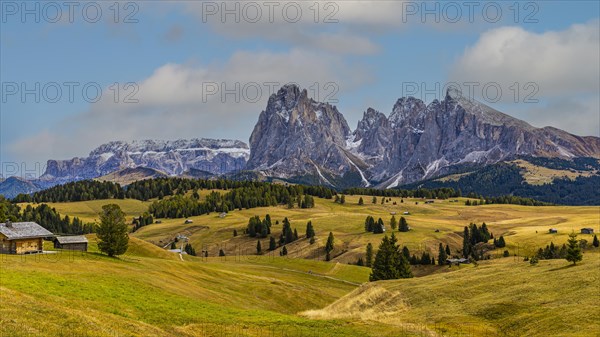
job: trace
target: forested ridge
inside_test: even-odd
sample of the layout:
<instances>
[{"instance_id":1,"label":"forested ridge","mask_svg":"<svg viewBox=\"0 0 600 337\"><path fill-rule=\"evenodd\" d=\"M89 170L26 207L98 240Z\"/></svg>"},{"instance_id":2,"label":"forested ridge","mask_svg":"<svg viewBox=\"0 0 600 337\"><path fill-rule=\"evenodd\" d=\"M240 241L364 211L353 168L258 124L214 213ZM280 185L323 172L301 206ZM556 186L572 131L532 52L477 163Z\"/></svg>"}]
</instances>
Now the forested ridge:
<instances>
[{"instance_id":1,"label":"forested ridge","mask_svg":"<svg viewBox=\"0 0 600 337\"><path fill-rule=\"evenodd\" d=\"M89 223L85 223L76 217L62 216L55 209L50 207L46 204L41 204L36 206L28 205L23 209L18 205L12 204L0 195L0 224L8 220L14 222L35 222L55 234L85 234L95 232L95 224Z\"/></svg>"},{"instance_id":2,"label":"forested ridge","mask_svg":"<svg viewBox=\"0 0 600 337\"><path fill-rule=\"evenodd\" d=\"M430 189L451 188L456 190L460 189L464 195L483 196L491 200L507 200L507 196L513 198L523 198L540 201L546 203L568 205L600 205L600 175L595 175L588 177L578 177L573 180L567 178L561 179L555 179L552 183L540 185L528 185L520 173L520 169L516 164L504 163L498 163L460 177L456 180L441 181L437 178L423 182L402 186L406 189L426 188ZM546 165L558 168L565 164L559 160L555 160ZM592 163L581 158L582 163L576 165L589 167ZM535 162L547 160L539 157Z\"/></svg>"}]
</instances>

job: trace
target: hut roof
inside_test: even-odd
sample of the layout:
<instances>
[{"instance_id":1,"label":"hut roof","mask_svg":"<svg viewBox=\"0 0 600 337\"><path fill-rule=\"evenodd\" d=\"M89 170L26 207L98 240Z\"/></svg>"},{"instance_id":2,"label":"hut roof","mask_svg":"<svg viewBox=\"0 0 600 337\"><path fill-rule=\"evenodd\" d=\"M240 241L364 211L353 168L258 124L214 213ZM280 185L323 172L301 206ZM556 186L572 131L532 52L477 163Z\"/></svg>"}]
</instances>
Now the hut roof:
<instances>
[{"instance_id":1,"label":"hut roof","mask_svg":"<svg viewBox=\"0 0 600 337\"><path fill-rule=\"evenodd\" d=\"M51 232L47 230L38 224L34 222L17 222L13 223L0 223L0 233L7 237L9 240L33 238L50 237L54 236Z\"/></svg>"},{"instance_id":2,"label":"hut roof","mask_svg":"<svg viewBox=\"0 0 600 337\"><path fill-rule=\"evenodd\" d=\"M60 244L67 244L84 243L88 243L87 237L83 236L59 236L55 238Z\"/></svg>"}]
</instances>

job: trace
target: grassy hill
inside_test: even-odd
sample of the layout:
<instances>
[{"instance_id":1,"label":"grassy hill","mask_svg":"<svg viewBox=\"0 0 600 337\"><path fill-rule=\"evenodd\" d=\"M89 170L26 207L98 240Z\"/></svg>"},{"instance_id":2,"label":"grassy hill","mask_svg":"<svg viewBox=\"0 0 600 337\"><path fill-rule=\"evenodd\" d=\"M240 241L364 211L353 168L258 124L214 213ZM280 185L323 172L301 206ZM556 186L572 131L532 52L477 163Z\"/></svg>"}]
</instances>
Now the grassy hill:
<instances>
[{"instance_id":1,"label":"grassy hill","mask_svg":"<svg viewBox=\"0 0 600 337\"><path fill-rule=\"evenodd\" d=\"M67 215L71 217L78 217L85 222L99 222L99 217L98 215L101 211L103 205L110 204L118 204L126 215L128 219L139 216L148 210L148 208L151 203L132 199L107 199L105 200L98 200L75 202L45 203L51 207L56 209L62 216ZM28 204L26 203L21 203L20 205L22 209Z\"/></svg>"},{"instance_id":2,"label":"grassy hill","mask_svg":"<svg viewBox=\"0 0 600 337\"><path fill-rule=\"evenodd\" d=\"M435 274L428 277L370 283L366 284L321 310L304 312L302 316L320 319L349 319L375 321L394 326L419 327L430 335L445 332L453 336L459 333L472 336L597 336L600 329L600 310L598 306L600 299L600 255L596 252L586 255L584 262L575 266L567 265L564 260L541 261L538 266L531 266L520 259L506 258L483 262L476 267L458 268L454 272Z\"/></svg>"},{"instance_id":3,"label":"grassy hill","mask_svg":"<svg viewBox=\"0 0 600 337\"><path fill-rule=\"evenodd\" d=\"M279 220L280 224L272 227L273 234L277 238L282 228L281 221L287 216L302 237L308 221L312 220L317 236L317 243L311 246L305 238L288 246L288 250L299 257L324 258L322 250L329 232L333 232L336 240L335 261L344 263L353 262L363 254L367 243L378 244L384 235L364 232L364 219L369 215L383 219L389 232L391 213L395 212L397 220L406 210L411 214L405 216L412 229L409 233L396 233L401 244L406 245L414 252L429 250L436 253L439 242L450 245L454 250L461 249L463 228L471 222L480 223L485 222L495 236L505 235L508 247L511 252L527 250L533 253L541 246L554 242L566 242L568 232L584 227L599 228L597 207L581 206L556 206L534 207L507 205L464 206L465 199L461 198L458 203L447 200L437 200L432 204L426 204L420 199L405 199L403 204L398 197L383 205L371 203L371 197L363 196L366 205L358 206L359 196L346 196L346 204L340 205L330 200L316 198L316 207L309 209L288 209L284 206L252 209L230 212L225 218L221 218L215 213L190 218L193 224L185 224L183 219L161 219L162 223L144 227L137 231L134 236L162 246L167 245L178 233L189 236L194 246L209 250L210 256L216 256L221 248L229 254L254 254L257 241L242 234L250 216L271 214L272 222ZM547 234L549 228L558 228L559 234ZM268 239L261 239L263 248L268 246ZM239 237L232 237L234 228L238 233ZM592 236L585 236L590 243Z\"/></svg>"},{"instance_id":4,"label":"grassy hill","mask_svg":"<svg viewBox=\"0 0 600 337\"><path fill-rule=\"evenodd\" d=\"M98 254L94 236L90 236L90 252L81 254L64 253L21 257L0 255L0 333L9 336L42 335L52 336L71 335L100 336L398 336L550 336L593 336L590 332L599 329L600 315L597 305L600 301L600 254L598 249L586 249L583 262L571 268L565 260L540 261L538 266L531 266L520 257L498 258L460 267L413 267L414 279L366 283L371 269L346 264L362 256L368 241L376 247L383 235L364 232L364 220L367 215L383 218L389 233L389 219L394 211L398 220L404 211L412 231L397 234L401 243L416 253L427 250L437 256L437 244L449 244L454 252L461 248L461 231L469 222L486 223L495 236L504 235L510 253L526 257L552 241L557 245L566 242L567 234L582 227L591 227L599 231L600 217L597 207L489 205L465 206L463 201L438 200L428 205L420 199L393 198L385 204L371 204L371 197L362 196L366 205L358 205L359 196L346 196L346 205L335 204L332 200L315 198L316 204L312 209L273 207L232 211L222 219L216 213L190 218L194 223L184 224L184 219L160 219L163 223L149 225L132 234L130 250L118 260ZM312 220L318 240L314 245L302 238L288 246L289 256L280 258L279 250L259 256L255 255L256 239L242 235L250 216L272 216L274 237L279 235L283 218L287 216L302 237L308 220ZM85 202L50 204L63 214L93 220L103 204L117 203L124 209L129 220L145 211L150 203L131 200L98 200ZM209 258L176 255L160 248L178 234L186 234L198 252L209 250ZM324 262L323 247L330 230L336 239L333 262ZM558 228L558 234L548 234L548 228ZM226 252L226 257L217 257L219 248ZM579 239L592 240L592 235L580 235ZM263 248L268 247L268 239L261 239ZM232 234L234 228L240 233L236 238Z\"/></svg>"},{"instance_id":5,"label":"grassy hill","mask_svg":"<svg viewBox=\"0 0 600 337\"><path fill-rule=\"evenodd\" d=\"M374 336L361 326L354 326L348 322L327 321L319 322L297 316L297 312L322 307L355 289L355 282L366 281L368 271L364 268L304 260L291 264L281 258L264 259L256 263L252 261L217 260L201 262L198 258L186 256L185 261L154 246L133 238L129 252L117 260L94 253L95 245L91 244L91 253L26 256L2 256L0 321L3 335L18 336L42 335L57 336L66 331L68 335L105 336L124 335L155 336L200 336L202 331L216 332L222 328L243 327L249 331L264 331L273 327L308 332L312 330L327 331L327 335ZM340 271L333 272L334 267Z\"/></svg>"}]
</instances>

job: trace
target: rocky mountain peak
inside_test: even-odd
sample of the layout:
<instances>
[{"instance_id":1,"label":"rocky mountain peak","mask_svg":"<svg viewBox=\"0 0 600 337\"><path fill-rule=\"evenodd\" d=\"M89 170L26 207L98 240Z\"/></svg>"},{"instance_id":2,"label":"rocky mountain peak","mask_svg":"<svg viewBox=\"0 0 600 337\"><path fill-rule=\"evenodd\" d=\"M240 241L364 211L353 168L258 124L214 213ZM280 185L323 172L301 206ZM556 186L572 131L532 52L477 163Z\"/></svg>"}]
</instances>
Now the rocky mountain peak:
<instances>
[{"instance_id":1,"label":"rocky mountain peak","mask_svg":"<svg viewBox=\"0 0 600 337\"><path fill-rule=\"evenodd\" d=\"M390 115L389 120L393 126L398 125L409 123L414 123L422 114L425 111L426 107L425 103L421 100L411 96L412 97L405 97L398 99L394 106Z\"/></svg>"},{"instance_id":2,"label":"rocky mountain peak","mask_svg":"<svg viewBox=\"0 0 600 337\"><path fill-rule=\"evenodd\" d=\"M345 119L335 106L325 103L317 102L307 96L307 92L294 85L287 85L270 97L266 109L262 112L250 138L250 144L251 152L247 167L284 177L308 175L315 176L323 183L327 184L327 175L339 175L349 170L351 166L345 154L346 142L350 135L350 129Z\"/></svg>"}]
</instances>

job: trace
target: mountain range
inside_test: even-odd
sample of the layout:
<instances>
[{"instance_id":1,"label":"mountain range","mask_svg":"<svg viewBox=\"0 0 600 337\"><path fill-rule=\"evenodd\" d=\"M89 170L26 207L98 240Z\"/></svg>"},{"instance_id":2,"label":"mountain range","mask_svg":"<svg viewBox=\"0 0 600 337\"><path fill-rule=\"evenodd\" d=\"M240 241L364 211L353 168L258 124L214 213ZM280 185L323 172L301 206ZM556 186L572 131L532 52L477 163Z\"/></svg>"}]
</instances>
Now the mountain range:
<instances>
[{"instance_id":1,"label":"mountain range","mask_svg":"<svg viewBox=\"0 0 600 337\"><path fill-rule=\"evenodd\" d=\"M0 184L0 194L11 197L71 181L91 179L130 181L132 177L144 179L159 176L209 177L213 176L275 178L296 182L327 185L335 188L358 187L392 188L467 170L473 170L522 157L559 158L569 160L582 157L600 158L600 138L577 136L552 127L537 128L474 100L465 97L455 90L449 90L443 100L435 100L428 104L414 97L399 98L388 115L370 108L365 111L355 130L351 130L345 118L335 106L310 99L307 92L294 85L286 85L269 98L266 109L261 112L250 138L249 145L241 141L202 139L167 141L150 140L127 142L115 141L99 146L86 157L63 160L49 160L44 174L37 180L8 179Z\"/></svg>"}]
</instances>

